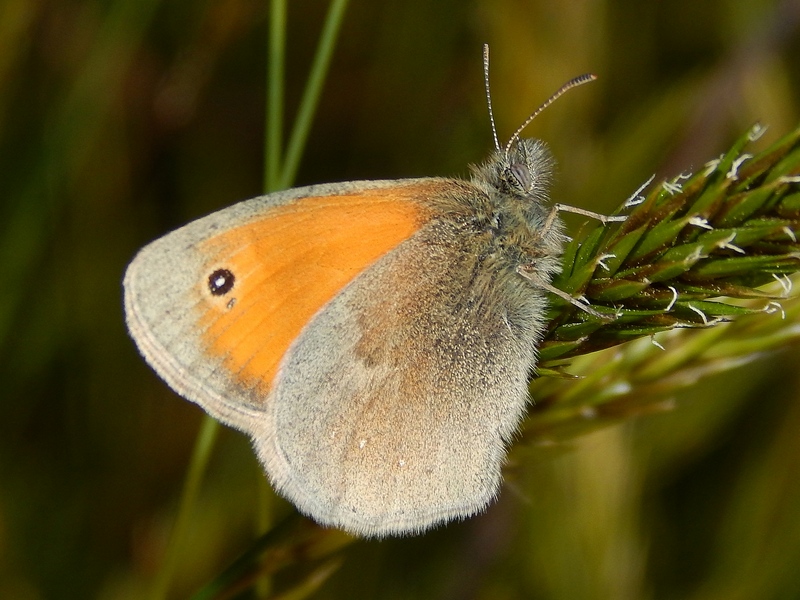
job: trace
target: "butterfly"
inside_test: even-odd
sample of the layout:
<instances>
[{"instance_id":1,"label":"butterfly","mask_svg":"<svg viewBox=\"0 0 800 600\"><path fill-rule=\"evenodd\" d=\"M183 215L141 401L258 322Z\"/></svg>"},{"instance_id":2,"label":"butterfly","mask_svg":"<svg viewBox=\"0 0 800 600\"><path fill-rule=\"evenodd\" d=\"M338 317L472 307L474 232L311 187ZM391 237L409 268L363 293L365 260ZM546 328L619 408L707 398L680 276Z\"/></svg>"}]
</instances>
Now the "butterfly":
<instances>
[{"instance_id":1,"label":"butterfly","mask_svg":"<svg viewBox=\"0 0 800 600\"><path fill-rule=\"evenodd\" d=\"M498 493L507 447L527 408L529 379L546 325L547 293L555 293L594 315L594 310L553 287L565 238L559 212L568 210L604 220L617 219L561 205L548 205L554 161L544 142L520 137L528 123L565 91L595 78L586 74L567 83L526 120L503 147L498 143L488 89L488 52L484 48L484 63L495 150L484 164L472 168L471 179L432 178L334 183L296 188L244 201L195 221L145 246L129 265L123 282L127 326L143 357L174 391L200 406L213 417L248 434L274 488L317 522L369 537L419 533L435 525L481 512Z\"/></svg>"}]
</instances>

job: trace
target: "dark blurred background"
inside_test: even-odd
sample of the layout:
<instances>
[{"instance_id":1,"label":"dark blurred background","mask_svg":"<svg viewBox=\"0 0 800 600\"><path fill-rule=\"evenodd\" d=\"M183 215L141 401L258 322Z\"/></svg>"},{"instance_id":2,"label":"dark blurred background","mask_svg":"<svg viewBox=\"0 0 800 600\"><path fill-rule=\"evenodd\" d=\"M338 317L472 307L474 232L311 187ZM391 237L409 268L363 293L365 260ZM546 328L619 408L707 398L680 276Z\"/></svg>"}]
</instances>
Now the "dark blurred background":
<instances>
[{"instance_id":1,"label":"dark blurred background","mask_svg":"<svg viewBox=\"0 0 800 600\"><path fill-rule=\"evenodd\" d=\"M126 263L141 245L187 221L261 192L268 4L251 0L5 0L0 6L0 435L0 598L144 598L163 557L202 411L170 392L141 361L123 326L120 283ZM589 70L599 81L568 94L538 118L526 133L549 142L560 164L555 200L606 212L618 204L652 174L670 177L714 159L757 120L769 126L760 148L800 122L800 2L790 0L642 1L472 0L351 1L297 183L436 175L462 176L492 148L482 80L481 44L490 43L495 116L503 140L565 80ZM689 598L693 599L800 598L800 353L792 349L698 385L671 412L620 423L519 462L500 500L485 515L417 538L353 544L342 567L314 598ZM216 447L174 583L175 597L185 597L246 549L252 540L261 472L243 436L225 429ZM328 3L299 0L289 4L286 121L294 116Z\"/></svg>"}]
</instances>

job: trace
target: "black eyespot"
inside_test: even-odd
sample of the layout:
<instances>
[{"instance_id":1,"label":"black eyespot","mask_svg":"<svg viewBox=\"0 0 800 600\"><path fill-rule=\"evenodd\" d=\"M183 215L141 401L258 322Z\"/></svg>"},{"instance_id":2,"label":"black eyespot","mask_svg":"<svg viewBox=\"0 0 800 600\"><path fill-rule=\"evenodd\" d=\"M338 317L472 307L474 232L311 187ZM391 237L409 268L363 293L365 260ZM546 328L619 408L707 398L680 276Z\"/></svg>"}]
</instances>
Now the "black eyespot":
<instances>
[{"instance_id":1,"label":"black eyespot","mask_svg":"<svg viewBox=\"0 0 800 600\"><path fill-rule=\"evenodd\" d=\"M209 290L213 296L221 296L226 294L233 289L235 281L235 276L230 270L224 269L218 269L209 276L208 281Z\"/></svg>"}]
</instances>

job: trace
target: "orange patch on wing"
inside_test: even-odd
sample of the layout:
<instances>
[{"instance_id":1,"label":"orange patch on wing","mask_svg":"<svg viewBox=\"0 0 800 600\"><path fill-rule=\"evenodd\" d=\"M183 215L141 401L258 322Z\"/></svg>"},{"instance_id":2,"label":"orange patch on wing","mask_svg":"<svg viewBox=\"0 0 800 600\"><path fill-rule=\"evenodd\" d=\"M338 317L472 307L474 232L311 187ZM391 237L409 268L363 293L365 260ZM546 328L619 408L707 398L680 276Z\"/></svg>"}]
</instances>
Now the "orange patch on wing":
<instances>
[{"instance_id":1,"label":"orange patch on wing","mask_svg":"<svg viewBox=\"0 0 800 600\"><path fill-rule=\"evenodd\" d=\"M202 248L208 255L208 275L216 268L228 268L236 278L231 293L218 298L205 294L208 300L203 306L200 324L207 352L222 359L225 367L245 386L266 394L272 384L282 357L315 313L363 270L417 231L425 219L425 210L412 199L429 190L429 185L419 184L344 195L305 198L269 210L261 217L209 239ZM235 298L235 303L228 308L230 298ZM207 287L207 277L200 284Z\"/></svg>"}]
</instances>

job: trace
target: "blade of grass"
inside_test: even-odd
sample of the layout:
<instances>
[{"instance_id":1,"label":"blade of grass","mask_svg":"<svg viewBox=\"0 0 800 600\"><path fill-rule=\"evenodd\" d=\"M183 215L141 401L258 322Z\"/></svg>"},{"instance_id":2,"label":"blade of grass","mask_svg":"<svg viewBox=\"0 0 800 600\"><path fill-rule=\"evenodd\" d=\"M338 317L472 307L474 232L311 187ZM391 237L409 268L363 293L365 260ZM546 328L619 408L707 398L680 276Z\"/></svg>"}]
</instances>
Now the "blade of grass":
<instances>
[{"instance_id":1,"label":"blade of grass","mask_svg":"<svg viewBox=\"0 0 800 600\"><path fill-rule=\"evenodd\" d=\"M204 415L200 430L196 439L188 471L183 488L178 512L175 524L171 533L164 561L158 573L150 596L152 600L161 600L166 598L183 548L183 544L203 476L205 472L219 429L219 423L208 415Z\"/></svg>"},{"instance_id":2,"label":"blade of grass","mask_svg":"<svg viewBox=\"0 0 800 600\"><path fill-rule=\"evenodd\" d=\"M318 104L323 84L327 74L333 51L347 4L349 0L332 0L323 29L315 58L311 70L288 146L280 180L280 188L287 188L291 186L295 178L308 136L315 111Z\"/></svg>"},{"instance_id":3,"label":"blade of grass","mask_svg":"<svg viewBox=\"0 0 800 600\"><path fill-rule=\"evenodd\" d=\"M286 0L270 0L270 18L268 48L267 99L265 131L265 149L264 192L268 193L279 189L280 184L283 120L284 76L285 69L286 13Z\"/></svg>"}]
</instances>

